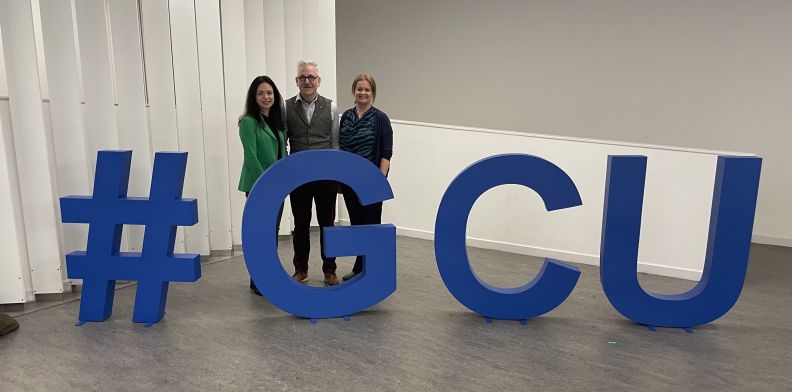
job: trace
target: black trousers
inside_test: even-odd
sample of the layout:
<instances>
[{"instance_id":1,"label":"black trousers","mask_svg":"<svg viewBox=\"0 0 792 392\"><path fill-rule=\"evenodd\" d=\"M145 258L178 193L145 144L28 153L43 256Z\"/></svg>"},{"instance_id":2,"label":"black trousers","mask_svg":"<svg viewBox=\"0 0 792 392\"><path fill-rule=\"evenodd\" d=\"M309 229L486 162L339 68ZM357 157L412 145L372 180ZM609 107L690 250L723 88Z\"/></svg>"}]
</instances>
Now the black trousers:
<instances>
[{"instance_id":1,"label":"black trousers","mask_svg":"<svg viewBox=\"0 0 792 392\"><path fill-rule=\"evenodd\" d=\"M333 181L315 181L303 185L294 190L290 195L290 201L293 215L295 219L293 235L294 256L293 261L295 268L295 272L307 272L310 252L310 239L309 230L312 214L312 207L315 202L317 219L320 226L320 250L323 262L322 269L324 273L335 273L336 269L335 257L326 257L324 253L324 227L334 227L335 212L338 183Z\"/></svg>"},{"instance_id":2,"label":"black trousers","mask_svg":"<svg viewBox=\"0 0 792 392\"><path fill-rule=\"evenodd\" d=\"M375 203L365 206L362 205L354 191L343 183L341 186L346 206L350 216L350 221L352 225L381 224L382 206L382 202ZM352 272L358 273L363 270L363 256L357 256Z\"/></svg>"}]
</instances>

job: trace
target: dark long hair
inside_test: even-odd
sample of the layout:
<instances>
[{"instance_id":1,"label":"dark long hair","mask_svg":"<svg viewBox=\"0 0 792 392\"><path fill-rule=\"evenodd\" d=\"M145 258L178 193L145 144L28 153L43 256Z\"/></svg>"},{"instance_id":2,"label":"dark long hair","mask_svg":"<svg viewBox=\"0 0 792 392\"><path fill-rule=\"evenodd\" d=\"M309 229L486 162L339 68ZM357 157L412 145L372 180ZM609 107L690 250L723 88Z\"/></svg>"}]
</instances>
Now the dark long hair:
<instances>
[{"instance_id":1,"label":"dark long hair","mask_svg":"<svg viewBox=\"0 0 792 392\"><path fill-rule=\"evenodd\" d=\"M245 105L245 111L239 119L240 123L244 117L248 116L254 119L261 124L263 119L273 132L284 131L284 121L282 107L283 103L282 97L277 87L271 78L267 76L258 76L251 83L247 93ZM274 101L268 116L264 116L259 107L256 101L256 94L258 87L262 83L266 83L272 86L274 95Z\"/></svg>"}]
</instances>

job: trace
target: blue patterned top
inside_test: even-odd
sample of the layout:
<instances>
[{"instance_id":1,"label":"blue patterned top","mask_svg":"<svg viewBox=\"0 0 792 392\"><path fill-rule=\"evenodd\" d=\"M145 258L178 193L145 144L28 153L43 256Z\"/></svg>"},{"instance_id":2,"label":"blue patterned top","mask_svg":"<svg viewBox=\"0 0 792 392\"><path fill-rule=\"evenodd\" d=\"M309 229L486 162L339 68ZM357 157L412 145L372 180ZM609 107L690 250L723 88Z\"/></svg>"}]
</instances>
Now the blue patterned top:
<instances>
[{"instance_id":1,"label":"blue patterned top","mask_svg":"<svg viewBox=\"0 0 792 392\"><path fill-rule=\"evenodd\" d=\"M340 131L340 144L341 150L354 153L378 165L378 162L375 162L376 154L375 115L376 110L371 108L365 112L361 118L357 118L357 112L353 109L345 112L342 121L343 126Z\"/></svg>"}]
</instances>

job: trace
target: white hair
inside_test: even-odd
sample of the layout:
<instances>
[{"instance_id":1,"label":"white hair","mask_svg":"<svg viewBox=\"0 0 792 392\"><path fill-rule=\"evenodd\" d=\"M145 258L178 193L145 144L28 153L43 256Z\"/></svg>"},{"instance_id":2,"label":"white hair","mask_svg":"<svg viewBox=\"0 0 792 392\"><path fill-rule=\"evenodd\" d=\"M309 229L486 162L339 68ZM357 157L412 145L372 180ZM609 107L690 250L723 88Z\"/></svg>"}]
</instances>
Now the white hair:
<instances>
[{"instance_id":1,"label":"white hair","mask_svg":"<svg viewBox=\"0 0 792 392\"><path fill-rule=\"evenodd\" d=\"M298 61L297 66L297 71L299 74L299 71L302 67L307 66L313 66L318 74L319 73L319 69L318 64L310 60L303 59Z\"/></svg>"}]
</instances>

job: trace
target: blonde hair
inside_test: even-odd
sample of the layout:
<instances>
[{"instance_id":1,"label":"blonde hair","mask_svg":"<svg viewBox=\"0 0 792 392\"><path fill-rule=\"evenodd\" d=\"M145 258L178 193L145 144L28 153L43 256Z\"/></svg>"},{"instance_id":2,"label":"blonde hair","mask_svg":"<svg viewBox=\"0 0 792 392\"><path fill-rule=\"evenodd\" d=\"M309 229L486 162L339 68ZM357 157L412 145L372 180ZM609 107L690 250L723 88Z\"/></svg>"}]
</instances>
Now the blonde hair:
<instances>
[{"instance_id":1,"label":"blonde hair","mask_svg":"<svg viewBox=\"0 0 792 392\"><path fill-rule=\"evenodd\" d=\"M297 66L297 70L298 74L301 68L306 66L310 66L314 67L318 75L319 73L319 68L318 64L310 60L303 59L298 61Z\"/></svg>"},{"instance_id":2,"label":"blonde hair","mask_svg":"<svg viewBox=\"0 0 792 392\"><path fill-rule=\"evenodd\" d=\"M363 73L356 76L352 84L352 91L353 95L355 94L356 86L358 82L362 81L366 81L370 84L372 92L373 97L372 101L376 99L376 83L372 75Z\"/></svg>"}]
</instances>

